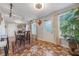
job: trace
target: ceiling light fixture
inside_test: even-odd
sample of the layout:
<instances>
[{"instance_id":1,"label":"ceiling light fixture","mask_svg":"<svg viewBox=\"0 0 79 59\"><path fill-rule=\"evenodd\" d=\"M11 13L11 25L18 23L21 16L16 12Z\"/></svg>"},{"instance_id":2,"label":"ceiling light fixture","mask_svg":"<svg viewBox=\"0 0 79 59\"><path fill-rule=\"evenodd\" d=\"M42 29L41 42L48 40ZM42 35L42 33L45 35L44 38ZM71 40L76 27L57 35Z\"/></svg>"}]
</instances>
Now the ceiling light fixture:
<instances>
[{"instance_id":1,"label":"ceiling light fixture","mask_svg":"<svg viewBox=\"0 0 79 59\"><path fill-rule=\"evenodd\" d=\"M44 4L42 3L38 3L34 4L35 11L36 10L43 10L44 8Z\"/></svg>"}]
</instances>

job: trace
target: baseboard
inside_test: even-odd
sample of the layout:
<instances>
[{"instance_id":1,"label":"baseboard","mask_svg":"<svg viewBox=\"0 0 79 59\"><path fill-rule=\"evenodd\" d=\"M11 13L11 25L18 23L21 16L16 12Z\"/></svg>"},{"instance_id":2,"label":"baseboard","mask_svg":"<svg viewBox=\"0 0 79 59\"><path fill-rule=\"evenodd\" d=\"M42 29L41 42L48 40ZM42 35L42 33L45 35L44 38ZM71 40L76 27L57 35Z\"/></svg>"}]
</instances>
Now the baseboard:
<instances>
[{"instance_id":1,"label":"baseboard","mask_svg":"<svg viewBox=\"0 0 79 59\"><path fill-rule=\"evenodd\" d=\"M53 42L48 41L42 38L38 38L38 40L46 41L47 42L52 43L56 45L61 46L69 49L69 47L65 47L66 46L56 44L56 41L55 43Z\"/></svg>"},{"instance_id":2,"label":"baseboard","mask_svg":"<svg viewBox=\"0 0 79 59\"><path fill-rule=\"evenodd\" d=\"M57 45L56 42L52 42L44 39L42 38L38 38L38 40L46 41L47 42L52 43Z\"/></svg>"}]
</instances>

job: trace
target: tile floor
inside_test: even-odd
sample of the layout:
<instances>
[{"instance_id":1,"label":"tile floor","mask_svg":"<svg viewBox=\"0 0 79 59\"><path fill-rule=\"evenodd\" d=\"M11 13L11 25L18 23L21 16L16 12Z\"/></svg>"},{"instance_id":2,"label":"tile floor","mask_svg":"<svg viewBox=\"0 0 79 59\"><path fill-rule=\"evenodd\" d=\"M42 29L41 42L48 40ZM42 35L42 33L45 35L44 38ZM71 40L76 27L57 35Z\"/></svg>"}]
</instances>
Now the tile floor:
<instances>
[{"instance_id":1,"label":"tile floor","mask_svg":"<svg viewBox=\"0 0 79 59\"><path fill-rule=\"evenodd\" d=\"M40 40L35 41L37 40L32 40L30 45L27 46L31 48L27 49L27 48L18 52L13 54L12 49L9 50L9 56L68 56L72 55L68 52L71 51L67 48L62 47L49 42L44 41ZM2 55L3 55L3 54L2 53Z\"/></svg>"}]
</instances>

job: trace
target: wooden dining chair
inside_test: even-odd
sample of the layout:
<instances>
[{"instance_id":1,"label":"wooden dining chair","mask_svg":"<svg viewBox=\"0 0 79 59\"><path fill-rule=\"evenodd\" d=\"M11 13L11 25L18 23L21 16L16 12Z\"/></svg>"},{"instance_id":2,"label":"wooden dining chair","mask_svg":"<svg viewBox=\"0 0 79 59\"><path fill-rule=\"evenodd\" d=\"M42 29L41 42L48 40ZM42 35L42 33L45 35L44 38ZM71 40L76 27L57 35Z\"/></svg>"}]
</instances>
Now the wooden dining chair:
<instances>
[{"instance_id":1,"label":"wooden dining chair","mask_svg":"<svg viewBox=\"0 0 79 59\"><path fill-rule=\"evenodd\" d=\"M30 45L30 31L27 31L26 34L26 40Z\"/></svg>"},{"instance_id":2,"label":"wooden dining chair","mask_svg":"<svg viewBox=\"0 0 79 59\"><path fill-rule=\"evenodd\" d=\"M18 36L16 32L15 33L15 44L19 44L19 40L20 41Z\"/></svg>"},{"instance_id":3,"label":"wooden dining chair","mask_svg":"<svg viewBox=\"0 0 79 59\"><path fill-rule=\"evenodd\" d=\"M5 57L6 56L8 55L9 47L9 40L8 35L7 37L3 37L2 36L1 41L5 41L6 39L7 43L6 46L4 46Z\"/></svg>"}]
</instances>

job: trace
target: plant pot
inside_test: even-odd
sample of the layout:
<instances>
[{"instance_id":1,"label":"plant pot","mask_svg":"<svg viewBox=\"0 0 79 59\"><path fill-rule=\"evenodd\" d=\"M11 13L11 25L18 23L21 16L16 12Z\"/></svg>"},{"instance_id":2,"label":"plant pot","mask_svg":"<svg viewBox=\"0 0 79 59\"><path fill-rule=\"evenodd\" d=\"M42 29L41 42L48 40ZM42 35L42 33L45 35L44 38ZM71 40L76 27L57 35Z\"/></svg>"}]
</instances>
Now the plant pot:
<instances>
[{"instance_id":1,"label":"plant pot","mask_svg":"<svg viewBox=\"0 0 79 59\"><path fill-rule=\"evenodd\" d=\"M77 42L76 44L73 40L72 43L70 40L69 42L69 46L73 53L76 48L77 50Z\"/></svg>"},{"instance_id":2,"label":"plant pot","mask_svg":"<svg viewBox=\"0 0 79 59\"><path fill-rule=\"evenodd\" d=\"M79 48L79 43L77 43L77 48Z\"/></svg>"}]
</instances>

